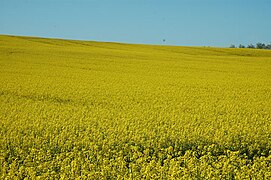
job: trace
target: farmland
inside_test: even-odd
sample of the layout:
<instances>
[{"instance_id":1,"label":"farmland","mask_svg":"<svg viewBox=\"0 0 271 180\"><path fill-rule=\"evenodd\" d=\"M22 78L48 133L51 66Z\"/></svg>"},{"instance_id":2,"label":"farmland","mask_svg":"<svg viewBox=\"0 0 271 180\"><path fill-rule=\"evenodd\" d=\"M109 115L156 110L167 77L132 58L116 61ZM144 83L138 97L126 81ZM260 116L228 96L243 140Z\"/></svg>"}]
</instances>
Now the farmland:
<instances>
[{"instance_id":1,"label":"farmland","mask_svg":"<svg viewBox=\"0 0 271 180\"><path fill-rule=\"evenodd\" d=\"M107 179L226 179L271 179L271 51L266 50L199 47L188 47L144 45L53 39L0 35L0 179Z\"/></svg>"}]
</instances>

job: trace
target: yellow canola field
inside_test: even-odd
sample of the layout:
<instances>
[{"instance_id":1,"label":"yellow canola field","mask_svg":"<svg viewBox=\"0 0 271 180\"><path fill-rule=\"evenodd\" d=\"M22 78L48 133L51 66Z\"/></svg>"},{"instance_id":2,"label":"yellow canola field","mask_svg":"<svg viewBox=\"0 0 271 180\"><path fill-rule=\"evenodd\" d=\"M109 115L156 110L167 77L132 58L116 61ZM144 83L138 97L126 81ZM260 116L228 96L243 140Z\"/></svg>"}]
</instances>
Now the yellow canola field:
<instances>
[{"instance_id":1,"label":"yellow canola field","mask_svg":"<svg viewBox=\"0 0 271 180\"><path fill-rule=\"evenodd\" d=\"M189 47L138 45L39 38L0 35L0 179L173 179L271 179L271 51L266 50L199 47Z\"/></svg>"}]
</instances>

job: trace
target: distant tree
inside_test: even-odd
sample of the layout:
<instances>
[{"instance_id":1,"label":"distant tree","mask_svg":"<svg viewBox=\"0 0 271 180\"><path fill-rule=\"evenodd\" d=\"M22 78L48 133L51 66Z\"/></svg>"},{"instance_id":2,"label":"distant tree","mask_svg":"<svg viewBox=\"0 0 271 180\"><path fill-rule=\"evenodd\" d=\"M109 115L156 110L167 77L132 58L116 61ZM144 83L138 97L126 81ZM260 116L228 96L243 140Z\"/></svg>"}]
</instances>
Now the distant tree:
<instances>
[{"instance_id":1,"label":"distant tree","mask_svg":"<svg viewBox=\"0 0 271 180\"><path fill-rule=\"evenodd\" d=\"M266 45L266 49L271 49L271 42L270 44Z\"/></svg>"},{"instance_id":2,"label":"distant tree","mask_svg":"<svg viewBox=\"0 0 271 180\"><path fill-rule=\"evenodd\" d=\"M263 43L257 43L256 46L257 49L265 49L266 47L267 46Z\"/></svg>"},{"instance_id":3,"label":"distant tree","mask_svg":"<svg viewBox=\"0 0 271 180\"><path fill-rule=\"evenodd\" d=\"M239 48L245 48L245 46L241 44L240 43Z\"/></svg>"},{"instance_id":4,"label":"distant tree","mask_svg":"<svg viewBox=\"0 0 271 180\"><path fill-rule=\"evenodd\" d=\"M246 47L249 48L253 48L254 49L256 47L252 44L250 44Z\"/></svg>"},{"instance_id":5,"label":"distant tree","mask_svg":"<svg viewBox=\"0 0 271 180\"><path fill-rule=\"evenodd\" d=\"M241 44L239 44L238 48L248 48L255 49L253 48L260 49L267 49L271 50L271 42L270 44L258 43L256 45L250 44L246 46L245 46ZM231 48L236 48L236 46L232 44L233 45L228 46Z\"/></svg>"}]
</instances>

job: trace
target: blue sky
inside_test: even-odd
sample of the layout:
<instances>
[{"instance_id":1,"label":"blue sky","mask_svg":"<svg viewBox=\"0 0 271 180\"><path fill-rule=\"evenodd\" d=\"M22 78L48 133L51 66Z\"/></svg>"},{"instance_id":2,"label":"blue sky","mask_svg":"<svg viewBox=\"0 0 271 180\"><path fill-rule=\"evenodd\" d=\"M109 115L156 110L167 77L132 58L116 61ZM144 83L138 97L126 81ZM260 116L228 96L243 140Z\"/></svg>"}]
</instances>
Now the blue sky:
<instances>
[{"instance_id":1,"label":"blue sky","mask_svg":"<svg viewBox=\"0 0 271 180\"><path fill-rule=\"evenodd\" d=\"M221 46L227 47L231 44L245 44L261 42L266 43L271 43L271 0L0 0L0 34L21 35L60 38L102 41L148 44L162 44L175 45L198 46Z\"/></svg>"}]
</instances>

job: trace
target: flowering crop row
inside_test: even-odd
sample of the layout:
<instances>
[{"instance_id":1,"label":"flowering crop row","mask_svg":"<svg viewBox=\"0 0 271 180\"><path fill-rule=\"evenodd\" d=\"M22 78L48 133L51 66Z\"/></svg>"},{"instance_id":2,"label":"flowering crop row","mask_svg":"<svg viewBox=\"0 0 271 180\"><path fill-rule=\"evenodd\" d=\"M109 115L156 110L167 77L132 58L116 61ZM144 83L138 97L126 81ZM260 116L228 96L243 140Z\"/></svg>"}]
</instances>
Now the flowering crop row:
<instances>
[{"instance_id":1,"label":"flowering crop row","mask_svg":"<svg viewBox=\"0 0 271 180\"><path fill-rule=\"evenodd\" d=\"M271 52L263 50L156 46L90 42L10 36L0 36L0 179L148 179L271 179Z\"/></svg>"}]
</instances>

